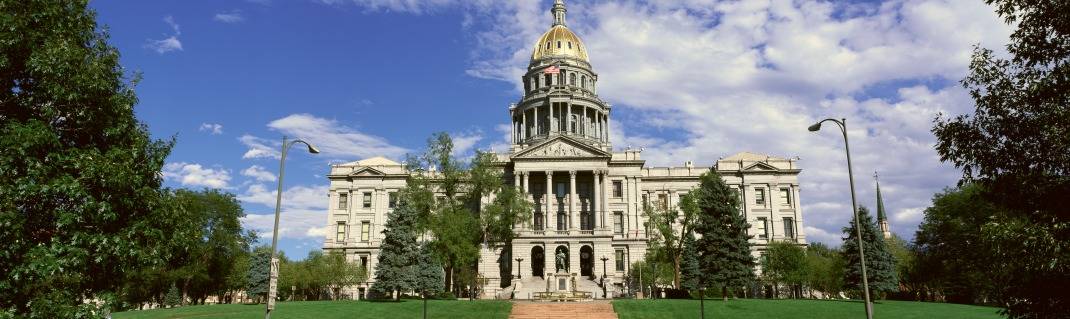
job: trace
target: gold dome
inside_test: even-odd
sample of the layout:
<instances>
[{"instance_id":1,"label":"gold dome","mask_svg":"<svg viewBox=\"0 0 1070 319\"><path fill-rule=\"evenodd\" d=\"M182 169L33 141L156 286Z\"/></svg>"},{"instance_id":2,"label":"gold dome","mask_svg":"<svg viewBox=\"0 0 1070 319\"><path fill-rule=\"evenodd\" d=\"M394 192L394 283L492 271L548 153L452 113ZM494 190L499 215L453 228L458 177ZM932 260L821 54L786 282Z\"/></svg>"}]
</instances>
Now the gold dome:
<instances>
[{"instance_id":1,"label":"gold dome","mask_svg":"<svg viewBox=\"0 0 1070 319\"><path fill-rule=\"evenodd\" d=\"M559 24L554 26L540 37L536 45L532 57L532 62L547 58L574 58L589 63L588 55L585 46L578 36L563 25Z\"/></svg>"}]
</instances>

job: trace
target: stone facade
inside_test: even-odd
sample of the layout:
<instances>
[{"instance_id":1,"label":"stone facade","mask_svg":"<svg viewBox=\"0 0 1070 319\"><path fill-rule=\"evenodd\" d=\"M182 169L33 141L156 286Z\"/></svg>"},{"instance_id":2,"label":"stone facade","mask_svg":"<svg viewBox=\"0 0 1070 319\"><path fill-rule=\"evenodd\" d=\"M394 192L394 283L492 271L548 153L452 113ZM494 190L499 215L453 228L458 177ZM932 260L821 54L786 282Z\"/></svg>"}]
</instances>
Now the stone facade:
<instances>
[{"instance_id":1,"label":"stone facade","mask_svg":"<svg viewBox=\"0 0 1070 319\"><path fill-rule=\"evenodd\" d=\"M518 274L525 280L544 279L557 271L554 256L560 252L567 256L566 273L574 273L585 280L605 276L608 283L619 288L631 264L645 258L648 235L642 208L646 205L676 208L681 196L697 186L701 174L711 169L686 162L680 167L647 167L637 149L613 150L609 135L611 106L599 98L596 92L598 76L592 69L583 42L565 26L565 6L558 0L553 7L554 25L537 41L524 81L525 95L509 108L512 127L512 145L508 153L498 154L508 180L526 193L535 206L533 218L516 229L519 235L508 247L483 247L478 271L486 280L485 292L493 293ZM396 192L405 186L408 173L402 164L380 157L331 166L327 239L323 250L341 250L352 260L365 264L373 275L387 212L393 207ZM798 178L800 171L795 160L743 152L715 161L712 167L720 172L728 184L740 191L742 209L751 223L755 257L759 257L767 242L782 240L805 244ZM366 285L352 289L354 295L365 291ZM523 258L522 265L517 265L516 258ZM500 265L499 260L507 261L510 265Z\"/></svg>"}]
</instances>

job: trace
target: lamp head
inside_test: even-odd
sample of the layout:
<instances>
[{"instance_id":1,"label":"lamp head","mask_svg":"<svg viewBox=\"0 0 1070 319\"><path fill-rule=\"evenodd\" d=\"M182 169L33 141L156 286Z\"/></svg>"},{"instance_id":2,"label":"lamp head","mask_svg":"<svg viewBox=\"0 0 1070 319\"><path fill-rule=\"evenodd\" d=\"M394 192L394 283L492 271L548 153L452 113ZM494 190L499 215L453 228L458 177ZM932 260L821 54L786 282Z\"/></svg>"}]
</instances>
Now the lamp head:
<instances>
[{"instance_id":1,"label":"lamp head","mask_svg":"<svg viewBox=\"0 0 1070 319\"><path fill-rule=\"evenodd\" d=\"M808 127L808 130L811 132L815 132L820 130L822 122L818 122Z\"/></svg>"},{"instance_id":2,"label":"lamp head","mask_svg":"<svg viewBox=\"0 0 1070 319\"><path fill-rule=\"evenodd\" d=\"M319 154L320 152L317 148L311 145L312 144L305 144L309 147L308 148L309 153L314 154Z\"/></svg>"}]
</instances>

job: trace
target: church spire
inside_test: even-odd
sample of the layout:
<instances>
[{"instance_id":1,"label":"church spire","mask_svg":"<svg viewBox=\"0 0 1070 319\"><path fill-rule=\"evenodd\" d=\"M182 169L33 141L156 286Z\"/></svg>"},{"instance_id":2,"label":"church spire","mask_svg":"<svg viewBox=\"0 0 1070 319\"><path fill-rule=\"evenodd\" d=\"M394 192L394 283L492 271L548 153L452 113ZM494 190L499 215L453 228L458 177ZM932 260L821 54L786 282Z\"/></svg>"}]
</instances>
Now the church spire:
<instances>
[{"instance_id":1,"label":"church spire","mask_svg":"<svg viewBox=\"0 0 1070 319\"><path fill-rule=\"evenodd\" d=\"M554 17L554 21L553 26L562 25L560 26L565 26L566 24L565 16L567 11L563 0L555 0L554 7L550 10Z\"/></svg>"},{"instance_id":2,"label":"church spire","mask_svg":"<svg viewBox=\"0 0 1070 319\"><path fill-rule=\"evenodd\" d=\"M876 181L877 201L877 218L879 226L883 234L884 238L890 238L891 235L886 215L886 213L879 185L879 175L875 171L874 177Z\"/></svg>"}]
</instances>

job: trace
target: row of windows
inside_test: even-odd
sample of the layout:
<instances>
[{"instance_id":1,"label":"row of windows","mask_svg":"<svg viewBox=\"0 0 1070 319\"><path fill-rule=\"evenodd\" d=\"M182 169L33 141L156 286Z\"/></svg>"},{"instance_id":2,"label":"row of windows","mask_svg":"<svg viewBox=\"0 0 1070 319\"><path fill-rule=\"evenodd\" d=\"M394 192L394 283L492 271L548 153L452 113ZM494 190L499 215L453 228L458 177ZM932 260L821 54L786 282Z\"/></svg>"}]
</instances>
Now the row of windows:
<instances>
[{"instance_id":1,"label":"row of windows","mask_svg":"<svg viewBox=\"0 0 1070 319\"><path fill-rule=\"evenodd\" d=\"M788 188L780 188L780 205L785 206L792 206L792 201L791 190ZM755 188L755 205L762 207L766 206L766 188Z\"/></svg>"},{"instance_id":2,"label":"row of windows","mask_svg":"<svg viewBox=\"0 0 1070 319\"><path fill-rule=\"evenodd\" d=\"M338 199L338 210L344 210L348 209L348 202L349 202L347 193L340 193ZM372 192L362 192L362 208L372 208ZM388 208L395 208L397 204L397 192L389 192L388 195Z\"/></svg>"},{"instance_id":3,"label":"row of windows","mask_svg":"<svg viewBox=\"0 0 1070 319\"><path fill-rule=\"evenodd\" d=\"M551 49L552 47L552 41L547 41L546 44L546 49ZM568 49L572 49L573 47L571 41L566 41L567 47ZM562 48L562 41L557 41L556 45L558 49Z\"/></svg>"},{"instance_id":4,"label":"row of windows","mask_svg":"<svg viewBox=\"0 0 1070 319\"><path fill-rule=\"evenodd\" d=\"M758 238L769 238L769 231L770 227L768 218L764 217L758 217L757 234ZM784 231L783 233L785 238L795 238L795 226L793 218L789 217L783 217L783 223Z\"/></svg>"},{"instance_id":5,"label":"row of windows","mask_svg":"<svg viewBox=\"0 0 1070 319\"><path fill-rule=\"evenodd\" d=\"M360 241L365 242L370 241L370 221L362 221L360 225ZM344 221L338 221L336 228L336 241L341 242L345 241L346 237L347 226Z\"/></svg>"},{"instance_id":6,"label":"row of windows","mask_svg":"<svg viewBox=\"0 0 1070 319\"><path fill-rule=\"evenodd\" d=\"M593 78L589 79L584 73L577 77L576 72L568 72L562 70L558 73L557 82L560 86L565 83L565 79L568 79L568 84L572 86L579 86L580 88L593 90L594 86L594 82ZM538 76L534 76L530 78L530 83L526 83L526 90L531 91L536 90L541 87L548 87L553 85L553 74L544 74L541 82Z\"/></svg>"}]
</instances>

